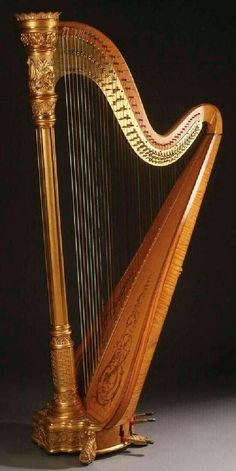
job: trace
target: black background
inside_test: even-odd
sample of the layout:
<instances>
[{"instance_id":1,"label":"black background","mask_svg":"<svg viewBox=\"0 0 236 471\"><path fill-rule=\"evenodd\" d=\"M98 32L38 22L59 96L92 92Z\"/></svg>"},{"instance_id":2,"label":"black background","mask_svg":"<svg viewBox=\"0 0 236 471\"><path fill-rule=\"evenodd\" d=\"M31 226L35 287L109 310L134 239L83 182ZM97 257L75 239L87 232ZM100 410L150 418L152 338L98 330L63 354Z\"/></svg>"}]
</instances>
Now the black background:
<instances>
[{"instance_id":1,"label":"black background","mask_svg":"<svg viewBox=\"0 0 236 471\"><path fill-rule=\"evenodd\" d=\"M1 220L1 241L2 245L1 266L1 375L19 380L25 378L25 385L34 378L43 378L49 370L48 326L49 322L36 157L30 106L28 100L26 57L13 16L15 12L30 11L62 11L61 19L85 22L96 27L112 39L124 55L133 75L151 123L160 132L164 132L188 109L203 102L210 102L218 106L223 115L224 135L210 182L184 266L184 271L178 285L148 379L154 379L159 390L189 386L195 388L202 386L234 388L236 381L236 335L235 282L236 251L235 236L235 77L235 26L234 15L226 2L189 2L184 0L162 1L98 1L86 0L49 2L37 1L8 1L1 4L1 102Z\"/></svg>"}]
</instances>

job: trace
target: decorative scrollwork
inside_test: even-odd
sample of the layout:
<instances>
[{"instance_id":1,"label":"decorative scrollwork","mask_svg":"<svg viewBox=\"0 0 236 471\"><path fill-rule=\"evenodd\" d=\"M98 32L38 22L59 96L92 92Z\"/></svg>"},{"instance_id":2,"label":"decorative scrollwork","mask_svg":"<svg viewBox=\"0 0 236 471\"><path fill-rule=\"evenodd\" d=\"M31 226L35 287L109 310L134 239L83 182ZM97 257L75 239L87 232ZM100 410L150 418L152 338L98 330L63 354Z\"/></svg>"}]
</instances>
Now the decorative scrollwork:
<instances>
[{"instance_id":1,"label":"decorative scrollwork","mask_svg":"<svg viewBox=\"0 0 236 471\"><path fill-rule=\"evenodd\" d=\"M141 311L142 303L144 299L151 280L150 275L143 287L143 289L138 298L132 311L126 321L124 332L116 344L115 351L111 359L103 371L99 379L96 395L96 399L99 404L104 407L109 405L114 398L119 389L125 369L125 364L131 351L133 339L133 332L138 320L139 315Z\"/></svg>"},{"instance_id":2,"label":"decorative scrollwork","mask_svg":"<svg viewBox=\"0 0 236 471\"><path fill-rule=\"evenodd\" d=\"M81 448L84 442L84 431L76 430L64 430L54 431L50 430L50 431L45 428L44 424L39 423L34 425L33 440L41 446L49 451L73 451L71 450L77 451Z\"/></svg>"},{"instance_id":3,"label":"decorative scrollwork","mask_svg":"<svg viewBox=\"0 0 236 471\"><path fill-rule=\"evenodd\" d=\"M72 341L70 335L59 335L61 336L56 336L52 338L52 342L51 340L52 345L57 346L64 346L68 345L68 346L72 345Z\"/></svg>"},{"instance_id":4,"label":"decorative scrollwork","mask_svg":"<svg viewBox=\"0 0 236 471\"><path fill-rule=\"evenodd\" d=\"M55 116L56 98L57 97L50 97L46 100L33 100L32 103L32 113L34 118L37 119L43 119L52 118Z\"/></svg>"},{"instance_id":5,"label":"decorative scrollwork","mask_svg":"<svg viewBox=\"0 0 236 471\"><path fill-rule=\"evenodd\" d=\"M21 36L21 40L25 46L29 46L33 48L42 47L51 48L55 48L58 36L59 35L55 32L32 32L28 33L22 33Z\"/></svg>"},{"instance_id":6,"label":"decorative scrollwork","mask_svg":"<svg viewBox=\"0 0 236 471\"><path fill-rule=\"evenodd\" d=\"M31 13L26 13L16 14L15 16L18 22L19 21L38 20L51 20L49 19L57 20L59 19L60 13L58 12L37 12L39 13L29 12Z\"/></svg>"},{"instance_id":7,"label":"decorative scrollwork","mask_svg":"<svg viewBox=\"0 0 236 471\"><path fill-rule=\"evenodd\" d=\"M36 413L33 418L33 440L49 452L53 453L58 452L71 452L82 451L83 462L86 463L92 462L96 455L96 432L101 431L101 427L97 423L93 422L87 417L82 414L79 416L77 408L71 416L59 415L54 415L52 405L48 404L47 406Z\"/></svg>"},{"instance_id":8,"label":"decorative scrollwork","mask_svg":"<svg viewBox=\"0 0 236 471\"><path fill-rule=\"evenodd\" d=\"M32 113L36 126L46 126L50 127L54 125L55 121L55 106L56 102L55 85L55 66L54 55L58 38L58 28L59 12L40 12L38 13L24 13L16 15L17 21L21 23L21 41L27 48L28 57L29 85L31 95Z\"/></svg>"}]
</instances>

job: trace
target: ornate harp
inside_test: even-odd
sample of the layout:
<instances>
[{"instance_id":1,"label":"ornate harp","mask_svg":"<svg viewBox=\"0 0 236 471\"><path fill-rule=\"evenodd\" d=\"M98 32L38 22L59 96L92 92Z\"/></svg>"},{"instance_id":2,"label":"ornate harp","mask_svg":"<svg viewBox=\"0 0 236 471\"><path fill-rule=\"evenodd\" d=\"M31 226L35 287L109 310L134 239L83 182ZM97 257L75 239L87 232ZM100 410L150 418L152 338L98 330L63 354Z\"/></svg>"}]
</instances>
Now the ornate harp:
<instances>
[{"instance_id":1,"label":"ornate harp","mask_svg":"<svg viewBox=\"0 0 236 471\"><path fill-rule=\"evenodd\" d=\"M59 13L17 14L23 44L27 47L30 96L36 133L46 263L50 309L52 370L55 393L52 402L34 416L33 439L49 452L80 452L80 462L91 463L97 454L121 449L131 444L148 444L148 439L134 433L132 425L140 420L134 413L179 275L221 138L222 126L220 113L213 105L205 104L191 110L165 135L156 134L150 125L132 77L121 54L109 39L99 32L84 24L59 22ZM63 224L67 226L66 211L62 211L61 203L63 196L57 174L61 172L62 159L67 161L65 155L57 157L60 146L69 154L71 181L71 201L74 226L74 248L70 248L69 256L65 257ZM75 256L74 269L78 284L78 292L72 308L79 314L81 332L80 345L74 349L68 318L68 282L67 267L71 262L73 252ZM57 98L64 86L65 103L59 96L57 115L62 127L67 126L68 147L59 131L55 135ZM67 125L61 120L67 114Z\"/></svg>"}]
</instances>

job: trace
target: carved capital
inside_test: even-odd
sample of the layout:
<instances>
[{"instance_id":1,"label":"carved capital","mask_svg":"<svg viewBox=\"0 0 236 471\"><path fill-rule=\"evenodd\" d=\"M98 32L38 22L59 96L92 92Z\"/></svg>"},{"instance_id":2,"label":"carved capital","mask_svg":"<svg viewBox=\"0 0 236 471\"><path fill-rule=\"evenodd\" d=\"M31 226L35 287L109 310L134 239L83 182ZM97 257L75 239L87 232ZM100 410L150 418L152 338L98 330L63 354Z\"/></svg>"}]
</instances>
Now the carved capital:
<instances>
[{"instance_id":1,"label":"carved capital","mask_svg":"<svg viewBox=\"0 0 236 471\"><path fill-rule=\"evenodd\" d=\"M57 98L57 96L55 95L49 97L47 96L45 100L45 96L32 98L31 103L32 107L32 111L33 117L36 123L40 125L41 123L50 121L55 122L55 110Z\"/></svg>"},{"instance_id":2,"label":"carved capital","mask_svg":"<svg viewBox=\"0 0 236 471\"><path fill-rule=\"evenodd\" d=\"M56 32L36 32L32 33L22 33L21 36L21 40L25 46L28 46L32 48L38 48L42 47L47 48L54 49L56 46L58 35Z\"/></svg>"}]
</instances>

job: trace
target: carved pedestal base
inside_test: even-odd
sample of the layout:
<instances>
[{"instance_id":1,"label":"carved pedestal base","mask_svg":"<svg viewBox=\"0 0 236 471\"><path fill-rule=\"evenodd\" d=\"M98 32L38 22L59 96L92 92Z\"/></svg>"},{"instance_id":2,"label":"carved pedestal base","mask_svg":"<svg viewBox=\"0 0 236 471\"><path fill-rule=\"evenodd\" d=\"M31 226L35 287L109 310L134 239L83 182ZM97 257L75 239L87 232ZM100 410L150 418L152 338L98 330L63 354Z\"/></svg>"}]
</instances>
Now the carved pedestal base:
<instances>
[{"instance_id":1,"label":"carved pedestal base","mask_svg":"<svg viewBox=\"0 0 236 471\"><path fill-rule=\"evenodd\" d=\"M47 452L52 453L64 452L71 453L80 451L80 461L86 464L90 463L95 459L97 446L96 443L96 432L102 429L99 425L85 417L76 417L70 418L61 416L54 416L50 404L48 406L36 413L33 418L33 433L32 438L40 447L44 448Z\"/></svg>"}]
</instances>

